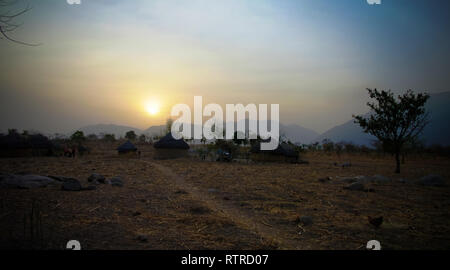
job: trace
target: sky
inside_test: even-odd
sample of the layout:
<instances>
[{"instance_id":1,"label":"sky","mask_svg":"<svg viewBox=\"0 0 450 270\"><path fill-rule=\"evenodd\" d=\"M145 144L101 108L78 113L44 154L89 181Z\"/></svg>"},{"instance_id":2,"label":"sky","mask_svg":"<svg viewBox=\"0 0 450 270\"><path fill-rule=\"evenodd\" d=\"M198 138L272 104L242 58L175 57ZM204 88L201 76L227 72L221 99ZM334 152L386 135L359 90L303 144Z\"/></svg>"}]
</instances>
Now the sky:
<instances>
[{"instance_id":1,"label":"sky","mask_svg":"<svg viewBox=\"0 0 450 270\"><path fill-rule=\"evenodd\" d=\"M353 114L367 113L367 88L390 89L397 93L410 89L420 92L436 93L450 90L450 15L450 2L446 0L382 0L381 5L369 5L366 0L97 0L82 0L81 5L70 5L64 0L23 0L12 10L18 10L28 2L33 9L15 20L24 24L10 35L18 40L42 44L34 47L23 46L0 38L0 132L11 128L64 133L83 126L102 123L125 125L144 129L154 125L164 124L173 105L181 102L191 106L195 95L203 96L204 103L233 104L280 104L280 121L285 124L297 124L320 133L349 120ZM11 8L0 7L2 14ZM152 107L153 114L148 114L148 106Z\"/></svg>"}]
</instances>

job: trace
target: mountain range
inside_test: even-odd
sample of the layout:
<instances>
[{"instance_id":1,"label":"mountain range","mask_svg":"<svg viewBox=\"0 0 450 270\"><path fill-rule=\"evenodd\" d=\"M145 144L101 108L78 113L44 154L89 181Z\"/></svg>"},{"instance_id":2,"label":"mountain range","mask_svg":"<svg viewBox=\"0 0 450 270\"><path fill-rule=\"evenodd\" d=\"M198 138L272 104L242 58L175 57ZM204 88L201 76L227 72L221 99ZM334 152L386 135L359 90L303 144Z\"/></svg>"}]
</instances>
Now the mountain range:
<instances>
[{"instance_id":1,"label":"mountain range","mask_svg":"<svg viewBox=\"0 0 450 270\"><path fill-rule=\"evenodd\" d=\"M322 142L325 138L337 142L351 142L355 144L369 146L376 138L366 133L351 119L345 123L336 126L321 134L309 129L296 124L290 125L285 125L280 122L280 135L289 140L296 143L303 143L308 144L314 142ZM429 114L429 123L423 131L422 140L429 145L435 144L450 145L450 92L443 92L445 93L432 94L426 105L426 108ZM133 130L137 134L146 134L152 136L158 136L163 135L166 129L166 125L152 126L144 130L133 127L109 124L110 125L100 124L83 127L79 129L86 134L115 134L116 137L124 137L127 131ZM248 119L246 126L248 128Z\"/></svg>"},{"instance_id":2,"label":"mountain range","mask_svg":"<svg viewBox=\"0 0 450 270\"><path fill-rule=\"evenodd\" d=\"M450 92L442 92L444 93L432 94L425 107L428 113L429 121L422 134L421 139L425 144L429 145L438 144L447 146L450 145ZM347 121L349 122L334 127L325 132L313 140L315 142L320 142L325 139L328 139L337 142L343 141L348 142L352 142L356 144L370 146L371 144L376 138L363 132L363 130L352 120Z\"/></svg>"}]
</instances>

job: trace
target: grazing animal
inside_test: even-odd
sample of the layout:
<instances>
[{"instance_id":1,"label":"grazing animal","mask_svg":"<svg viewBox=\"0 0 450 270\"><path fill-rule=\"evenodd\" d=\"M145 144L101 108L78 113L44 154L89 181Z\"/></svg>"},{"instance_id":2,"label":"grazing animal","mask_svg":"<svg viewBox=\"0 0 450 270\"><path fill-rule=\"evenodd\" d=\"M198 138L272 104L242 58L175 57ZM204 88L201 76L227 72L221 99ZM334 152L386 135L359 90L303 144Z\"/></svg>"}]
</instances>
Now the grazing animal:
<instances>
[{"instance_id":1,"label":"grazing animal","mask_svg":"<svg viewBox=\"0 0 450 270\"><path fill-rule=\"evenodd\" d=\"M375 218L374 218L370 216L368 216L368 222L373 226L376 228L378 228L382 225L383 221L383 216L382 216Z\"/></svg>"}]
</instances>

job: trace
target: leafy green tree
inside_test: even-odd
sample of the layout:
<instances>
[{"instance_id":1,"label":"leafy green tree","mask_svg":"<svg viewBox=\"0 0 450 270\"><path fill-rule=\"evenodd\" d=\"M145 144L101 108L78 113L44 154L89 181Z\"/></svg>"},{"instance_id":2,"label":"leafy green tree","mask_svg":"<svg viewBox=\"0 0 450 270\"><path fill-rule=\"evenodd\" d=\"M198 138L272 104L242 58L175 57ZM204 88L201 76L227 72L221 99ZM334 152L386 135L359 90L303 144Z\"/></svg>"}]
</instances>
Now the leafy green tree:
<instances>
[{"instance_id":1,"label":"leafy green tree","mask_svg":"<svg viewBox=\"0 0 450 270\"><path fill-rule=\"evenodd\" d=\"M145 134L141 134L138 139L140 141L138 142L145 143L147 140L147 136Z\"/></svg>"},{"instance_id":2,"label":"leafy green tree","mask_svg":"<svg viewBox=\"0 0 450 270\"><path fill-rule=\"evenodd\" d=\"M83 131L78 131L80 130L76 131L72 134L70 138L73 142L80 143L86 140L85 136L84 135Z\"/></svg>"},{"instance_id":3,"label":"leafy green tree","mask_svg":"<svg viewBox=\"0 0 450 270\"><path fill-rule=\"evenodd\" d=\"M89 134L88 136L87 134L87 139L90 140L97 140L98 138L96 134Z\"/></svg>"},{"instance_id":4,"label":"leafy green tree","mask_svg":"<svg viewBox=\"0 0 450 270\"><path fill-rule=\"evenodd\" d=\"M429 98L429 94L421 93L416 94L411 90L395 98L393 92L389 91L373 89L367 89L370 97L374 102L367 103L372 112L367 117L359 115L354 117L356 123L360 125L364 131L376 137L383 144L383 148L395 155L396 165L395 173L400 173L400 156L406 144L414 142L421 133L428 122L428 118L425 109L425 104Z\"/></svg>"},{"instance_id":5,"label":"leafy green tree","mask_svg":"<svg viewBox=\"0 0 450 270\"><path fill-rule=\"evenodd\" d=\"M333 152L335 149L335 145L332 141L328 139L324 139L322 142L322 147L325 152Z\"/></svg>"},{"instance_id":6,"label":"leafy green tree","mask_svg":"<svg viewBox=\"0 0 450 270\"><path fill-rule=\"evenodd\" d=\"M137 137L136 133L133 131L128 131L125 136L126 139L131 140L135 140Z\"/></svg>"},{"instance_id":7,"label":"leafy green tree","mask_svg":"<svg viewBox=\"0 0 450 270\"><path fill-rule=\"evenodd\" d=\"M104 134L103 139L104 141L109 142L115 142L116 139L114 134Z\"/></svg>"}]
</instances>

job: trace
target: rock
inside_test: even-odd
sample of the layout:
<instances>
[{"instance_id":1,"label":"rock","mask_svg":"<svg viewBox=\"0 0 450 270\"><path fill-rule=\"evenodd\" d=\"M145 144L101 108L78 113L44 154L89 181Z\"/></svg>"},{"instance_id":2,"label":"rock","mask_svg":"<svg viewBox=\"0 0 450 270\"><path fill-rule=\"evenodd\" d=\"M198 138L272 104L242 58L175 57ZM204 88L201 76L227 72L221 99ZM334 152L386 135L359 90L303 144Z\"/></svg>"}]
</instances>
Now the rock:
<instances>
[{"instance_id":1,"label":"rock","mask_svg":"<svg viewBox=\"0 0 450 270\"><path fill-rule=\"evenodd\" d=\"M63 182L61 183L67 182L71 182L74 178L59 176L55 176L49 175L48 177L53 179L59 182Z\"/></svg>"},{"instance_id":2,"label":"rock","mask_svg":"<svg viewBox=\"0 0 450 270\"><path fill-rule=\"evenodd\" d=\"M102 183L105 184L106 178L102 175L95 173L91 174L88 178L88 182L98 183Z\"/></svg>"},{"instance_id":3,"label":"rock","mask_svg":"<svg viewBox=\"0 0 450 270\"><path fill-rule=\"evenodd\" d=\"M69 191L81 191L82 189L81 183L76 179L71 179L70 181L64 182L61 188L62 190Z\"/></svg>"},{"instance_id":4,"label":"rock","mask_svg":"<svg viewBox=\"0 0 450 270\"><path fill-rule=\"evenodd\" d=\"M213 193L219 192L217 191L219 190L212 188L208 189L208 192Z\"/></svg>"},{"instance_id":5,"label":"rock","mask_svg":"<svg viewBox=\"0 0 450 270\"><path fill-rule=\"evenodd\" d=\"M364 176L354 176L356 177L352 177L342 178L341 181L348 183L354 183L358 182L361 183L365 183L371 181Z\"/></svg>"},{"instance_id":6,"label":"rock","mask_svg":"<svg viewBox=\"0 0 450 270\"><path fill-rule=\"evenodd\" d=\"M351 184L343 188L345 189L355 191L365 191L365 187L363 183L357 182L353 183L351 183Z\"/></svg>"},{"instance_id":7,"label":"rock","mask_svg":"<svg viewBox=\"0 0 450 270\"><path fill-rule=\"evenodd\" d=\"M91 190L95 190L98 188L96 186L90 185L92 186L83 187L82 190L86 190L87 191Z\"/></svg>"},{"instance_id":8,"label":"rock","mask_svg":"<svg viewBox=\"0 0 450 270\"><path fill-rule=\"evenodd\" d=\"M445 179L438 175L429 175L421 178L418 182L418 184L425 186L430 186L441 187L446 186L446 182Z\"/></svg>"},{"instance_id":9,"label":"rock","mask_svg":"<svg viewBox=\"0 0 450 270\"><path fill-rule=\"evenodd\" d=\"M353 165L349 162L346 162L342 164L341 165L342 168L350 167Z\"/></svg>"},{"instance_id":10,"label":"rock","mask_svg":"<svg viewBox=\"0 0 450 270\"><path fill-rule=\"evenodd\" d=\"M370 179L374 182L379 183L386 183L391 182L391 179L387 177L380 175L375 175Z\"/></svg>"},{"instance_id":11,"label":"rock","mask_svg":"<svg viewBox=\"0 0 450 270\"><path fill-rule=\"evenodd\" d=\"M119 177L114 177L110 179L109 182L112 186L123 187L124 185L124 184L123 180Z\"/></svg>"},{"instance_id":12,"label":"rock","mask_svg":"<svg viewBox=\"0 0 450 270\"><path fill-rule=\"evenodd\" d=\"M398 182L404 184L408 182L408 180L406 179L402 178L398 180Z\"/></svg>"},{"instance_id":13,"label":"rock","mask_svg":"<svg viewBox=\"0 0 450 270\"><path fill-rule=\"evenodd\" d=\"M332 180L332 177L324 177L326 178L322 178L318 179L318 181L323 183L328 182Z\"/></svg>"},{"instance_id":14,"label":"rock","mask_svg":"<svg viewBox=\"0 0 450 270\"><path fill-rule=\"evenodd\" d=\"M375 175L371 177L365 176L359 176L344 178L341 179L341 181L349 183L360 183L365 184L374 182L379 183L386 183L391 182L391 179L387 177L380 175Z\"/></svg>"},{"instance_id":15,"label":"rock","mask_svg":"<svg viewBox=\"0 0 450 270\"><path fill-rule=\"evenodd\" d=\"M383 216L378 217L374 218L370 216L368 216L368 220L369 224L370 224L376 228L378 228L382 225L383 221Z\"/></svg>"},{"instance_id":16,"label":"rock","mask_svg":"<svg viewBox=\"0 0 450 270\"><path fill-rule=\"evenodd\" d=\"M138 235L136 238L136 240L137 240L144 243L148 242L148 237L146 235L140 234L142 235Z\"/></svg>"},{"instance_id":17,"label":"rock","mask_svg":"<svg viewBox=\"0 0 450 270\"><path fill-rule=\"evenodd\" d=\"M2 175L0 178L0 187L13 188L29 189L46 187L47 186L55 183L55 180L51 178L43 176L35 175Z\"/></svg>"},{"instance_id":18,"label":"rock","mask_svg":"<svg viewBox=\"0 0 450 270\"><path fill-rule=\"evenodd\" d=\"M188 210L193 214L201 215L210 213L212 211L209 208L201 206L197 206L199 207L192 207Z\"/></svg>"},{"instance_id":19,"label":"rock","mask_svg":"<svg viewBox=\"0 0 450 270\"><path fill-rule=\"evenodd\" d=\"M308 216L302 216L296 219L297 223L299 223L305 226L308 226L313 224L313 222L312 217Z\"/></svg>"}]
</instances>

